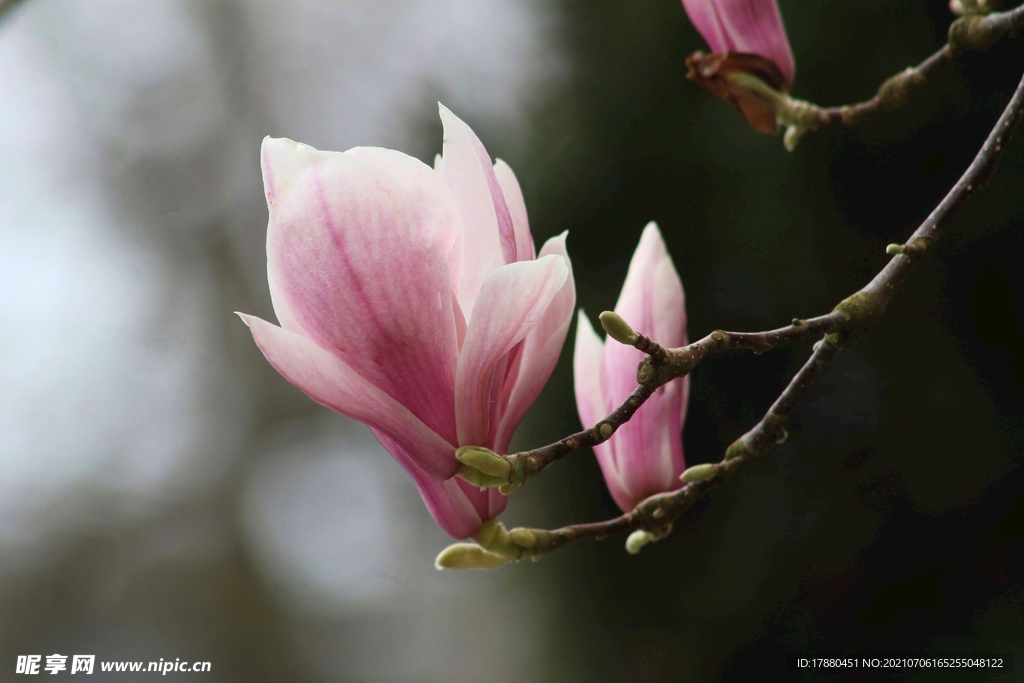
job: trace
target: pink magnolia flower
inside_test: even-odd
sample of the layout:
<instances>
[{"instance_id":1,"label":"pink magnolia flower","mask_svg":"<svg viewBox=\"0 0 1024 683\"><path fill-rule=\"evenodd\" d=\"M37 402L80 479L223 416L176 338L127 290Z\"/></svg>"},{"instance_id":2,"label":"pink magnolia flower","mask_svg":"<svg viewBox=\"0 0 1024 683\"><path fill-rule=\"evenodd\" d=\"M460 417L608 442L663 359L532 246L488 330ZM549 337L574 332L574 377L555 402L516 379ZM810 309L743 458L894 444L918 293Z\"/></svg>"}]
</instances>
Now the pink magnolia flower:
<instances>
[{"instance_id":1,"label":"pink magnolia flower","mask_svg":"<svg viewBox=\"0 0 1024 683\"><path fill-rule=\"evenodd\" d=\"M713 53L731 52L757 55L771 62L782 73L784 88L787 92L791 89L795 74L795 66L782 18L775 0L682 0L683 6L698 32L703 36Z\"/></svg>"},{"instance_id":2,"label":"pink magnolia flower","mask_svg":"<svg viewBox=\"0 0 1024 683\"><path fill-rule=\"evenodd\" d=\"M777 129L775 110L771 103L747 89L736 85L731 76L738 72L753 75L777 90L788 93L792 88L795 75L795 66L782 18L775 0L683 0L683 5L695 27L708 43L713 54L705 55L699 52L686 60L690 70L687 77L736 107L752 127L761 132L774 133Z\"/></svg>"},{"instance_id":3,"label":"pink magnolia flower","mask_svg":"<svg viewBox=\"0 0 1024 683\"><path fill-rule=\"evenodd\" d=\"M466 538L505 508L505 497L495 490L483 491L453 476L460 466L454 454L457 446L480 445L505 453L514 430L546 382L558 358L575 305L575 289L563 234L548 240L536 257L521 190L511 169L500 159L493 164L484 147L468 126L441 105L444 134L443 153L432 168L400 152L379 148L355 148L342 153L320 151L286 139L265 138L262 149L263 176L270 217L267 242L269 286L279 326L240 313L268 361L289 381L319 403L366 424L414 480L427 507L439 525L455 538Z\"/></svg>"},{"instance_id":4,"label":"pink magnolia flower","mask_svg":"<svg viewBox=\"0 0 1024 683\"><path fill-rule=\"evenodd\" d=\"M647 496L680 488L679 478L685 467L681 435L687 406L689 381L688 375L660 387L611 438L594 449L606 482L615 501L623 511L630 511ZM656 224L652 222L645 229L632 259L615 311L638 332L648 336L668 348L687 344L685 301L682 285ZM636 368L645 355L632 347L609 340L603 343L581 310L578 320L574 360L575 393L580 417L585 427L596 424L624 401L636 386Z\"/></svg>"}]
</instances>

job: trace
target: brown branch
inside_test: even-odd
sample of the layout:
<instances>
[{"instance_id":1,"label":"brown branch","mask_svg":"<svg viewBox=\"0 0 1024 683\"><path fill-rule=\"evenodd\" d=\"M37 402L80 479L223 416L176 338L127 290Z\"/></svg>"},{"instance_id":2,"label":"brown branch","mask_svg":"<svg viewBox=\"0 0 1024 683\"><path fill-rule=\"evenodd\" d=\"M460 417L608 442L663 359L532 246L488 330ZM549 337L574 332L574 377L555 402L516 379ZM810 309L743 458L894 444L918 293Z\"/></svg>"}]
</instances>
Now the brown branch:
<instances>
[{"instance_id":1,"label":"brown branch","mask_svg":"<svg viewBox=\"0 0 1024 683\"><path fill-rule=\"evenodd\" d=\"M865 102L837 107L820 107L810 104L818 126L807 126L811 128L836 124L850 125L862 122L883 111L890 111L906 105L934 73L965 51L985 51L1008 33L1024 28L1024 5L1011 10L983 15L969 15L958 19L950 25L948 43L915 67L908 68L884 81L875 96Z\"/></svg>"},{"instance_id":2,"label":"brown branch","mask_svg":"<svg viewBox=\"0 0 1024 683\"><path fill-rule=\"evenodd\" d=\"M743 88L765 100L774 109L778 122L786 127L784 143L791 151L804 133L832 125L854 125L869 119L882 112L894 110L905 106L938 70L966 51L985 51L1008 34L1015 34L1024 28L1024 4L1012 10L987 14L972 13L955 20L949 28L947 44L916 66L908 68L884 81L871 99L855 104L832 107L822 107L810 102L794 98L773 88L759 78L746 73L733 74L729 78L733 85Z\"/></svg>"},{"instance_id":3,"label":"brown branch","mask_svg":"<svg viewBox=\"0 0 1024 683\"><path fill-rule=\"evenodd\" d=\"M918 65L907 69L887 79L871 99L856 104L833 107L820 107L809 103L817 119L817 127L839 124L852 125L865 121L883 111L889 111L905 106L931 76L953 59L953 53L948 43Z\"/></svg>"},{"instance_id":4,"label":"brown branch","mask_svg":"<svg viewBox=\"0 0 1024 683\"><path fill-rule=\"evenodd\" d=\"M690 469L701 473L693 478L683 474L684 485L678 490L648 497L627 514L602 522L573 525L554 530L514 529L509 533L518 545L520 557L537 556L572 541L584 538L603 538L632 528L648 536L639 543L661 538L671 531L672 525L706 493L726 481L786 438L784 422L795 406L825 369L839 350L851 344L884 312L885 306L906 278L912 266L927 249L963 203L992 173L1011 133L1024 114L1024 80L1023 76L1016 91L972 163L958 181L905 244L886 250L896 254L862 290L840 303L832 314L764 333L715 333L682 349L668 349L668 357L689 355L690 368L705 357L724 348L770 348L805 337L791 328L813 327L816 332L826 331L825 336L815 346L812 354L758 423L729 447L722 461L709 465L698 465ZM731 345L726 336L735 338Z\"/></svg>"},{"instance_id":5,"label":"brown branch","mask_svg":"<svg viewBox=\"0 0 1024 683\"><path fill-rule=\"evenodd\" d=\"M502 457L495 454L488 455L505 460L500 477L495 476L496 471L488 469L485 477L473 469L471 459L464 454L467 449L479 453L479 448L460 449L457 455L464 464L458 475L480 487L498 486L502 493L509 494L528 480L573 451L593 447L608 440L659 387L674 379L687 375L702 361L731 349L746 349L758 354L814 336L842 330L849 321L845 313L834 311L828 314L805 320L795 319L789 326L761 332L729 332L717 330L690 345L668 350L643 335L633 334L632 345L649 355L638 367L638 385L620 406L592 427L573 434L548 445Z\"/></svg>"}]
</instances>

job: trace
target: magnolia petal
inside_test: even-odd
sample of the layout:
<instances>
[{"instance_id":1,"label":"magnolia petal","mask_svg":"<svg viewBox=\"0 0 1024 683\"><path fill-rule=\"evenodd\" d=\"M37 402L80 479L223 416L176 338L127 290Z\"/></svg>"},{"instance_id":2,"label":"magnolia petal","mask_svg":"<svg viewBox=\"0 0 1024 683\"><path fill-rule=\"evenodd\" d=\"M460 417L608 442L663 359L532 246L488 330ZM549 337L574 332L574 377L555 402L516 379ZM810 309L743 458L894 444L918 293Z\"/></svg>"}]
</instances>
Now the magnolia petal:
<instances>
[{"instance_id":1,"label":"magnolia petal","mask_svg":"<svg viewBox=\"0 0 1024 683\"><path fill-rule=\"evenodd\" d=\"M300 155L294 154L293 148L301 148L305 146L286 139L276 139L266 135L261 146L261 168L263 177L265 193L268 207L272 206L279 192L289 186L301 171L305 164L305 159Z\"/></svg>"},{"instance_id":2,"label":"magnolia petal","mask_svg":"<svg viewBox=\"0 0 1024 683\"><path fill-rule=\"evenodd\" d=\"M433 217L422 203L414 200L390 174L352 154L320 152L288 140L265 140L264 157L274 187L268 232L268 276L274 308L284 328L308 336L321 347L334 349L357 373L399 401L441 436L454 443L454 378L458 353L454 307L445 243L438 239Z\"/></svg>"},{"instance_id":3,"label":"magnolia petal","mask_svg":"<svg viewBox=\"0 0 1024 683\"><path fill-rule=\"evenodd\" d=\"M461 213L459 206L447 185L435 170L413 157L394 150L376 147L355 147L345 153L372 163L395 179L413 201L420 202L434 219L433 225L437 241L442 253L447 254L452 292L457 292L461 281L463 250L463 230Z\"/></svg>"},{"instance_id":4,"label":"magnolia petal","mask_svg":"<svg viewBox=\"0 0 1024 683\"><path fill-rule=\"evenodd\" d=\"M546 241L541 250L540 256L556 255L564 258L568 271L567 278L538 323L524 338L515 374L507 373L504 389L503 412L500 423L491 427L495 432L492 439L493 447L499 452L505 452L517 426L537 398L547 382L559 359L571 321L576 302L576 294L571 262L566 249L567 231Z\"/></svg>"},{"instance_id":5,"label":"magnolia petal","mask_svg":"<svg viewBox=\"0 0 1024 683\"><path fill-rule=\"evenodd\" d=\"M645 227L630 263L620 296L614 310L639 333L646 335L665 347L672 348L686 344L685 302L681 282L656 224L652 222ZM606 396L615 401L623 401L636 386L636 368L645 355L631 346L609 342L605 350L605 363L628 369L607 377Z\"/></svg>"},{"instance_id":6,"label":"magnolia petal","mask_svg":"<svg viewBox=\"0 0 1024 683\"><path fill-rule=\"evenodd\" d=\"M338 356L299 334L283 329L254 316L238 313L250 330L258 346L272 366L291 383L317 402L339 413L368 425L376 431L388 435L391 440L402 446L409 461L434 477L445 478L453 476L460 466L454 455L454 448L397 401L363 378Z\"/></svg>"},{"instance_id":7,"label":"magnolia petal","mask_svg":"<svg viewBox=\"0 0 1024 683\"><path fill-rule=\"evenodd\" d=\"M773 62L785 77L785 91L791 90L795 75L795 66L782 18L775 0L683 0L683 5L694 26L703 37L713 52L736 52L757 54Z\"/></svg>"},{"instance_id":8,"label":"magnolia petal","mask_svg":"<svg viewBox=\"0 0 1024 683\"><path fill-rule=\"evenodd\" d=\"M487 491L483 491L457 478L442 480L434 478L417 466L416 462L401 445L379 430L373 430L378 439L412 477L424 503L436 523L454 538L459 539L469 538L478 532L483 522L496 516L501 510L490 515L490 497Z\"/></svg>"},{"instance_id":9,"label":"magnolia petal","mask_svg":"<svg viewBox=\"0 0 1024 683\"><path fill-rule=\"evenodd\" d=\"M637 501L649 495L678 488L681 484L677 479L684 466L681 432L688 386L686 379L676 379L656 390L653 396L637 410L631 420L620 427L610 441L615 469ZM615 310L639 332L651 337L666 347L678 347L686 344L685 298L680 280L656 225L651 222L645 229L631 261L625 282ZM609 409L625 399L636 386L636 370L645 355L632 347L607 341L602 358L602 388L605 396L612 404Z\"/></svg>"},{"instance_id":10,"label":"magnolia petal","mask_svg":"<svg viewBox=\"0 0 1024 683\"><path fill-rule=\"evenodd\" d=\"M511 168L502 159L496 159L494 166L494 171L509 209L515 233L517 252L517 260L532 260L536 258L536 254L532 235L530 231L525 203L521 188Z\"/></svg>"},{"instance_id":11,"label":"magnolia petal","mask_svg":"<svg viewBox=\"0 0 1024 683\"><path fill-rule=\"evenodd\" d=\"M455 408L459 445L485 445L488 436L489 409L492 381L497 364L541 319L568 276L569 269L564 258L552 254L535 261L524 261L508 264L494 271L483 284L469 320L465 341L459 359L456 377Z\"/></svg>"},{"instance_id":12,"label":"magnolia petal","mask_svg":"<svg viewBox=\"0 0 1024 683\"><path fill-rule=\"evenodd\" d=\"M613 407L606 401L602 391L601 381L604 344L616 342L603 342L582 310L578 313L573 363L574 375L574 387L578 411L582 425L586 428L592 427L605 417ZM615 436L610 440L597 445L593 449L610 492L622 510L632 510L634 497L619 472L615 456Z\"/></svg>"},{"instance_id":13,"label":"magnolia petal","mask_svg":"<svg viewBox=\"0 0 1024 683\"><path fill-rule=\"evenodd\" d=\"M644 334L648 334L667 348L678 348L688 344L686 305L685 294L680 277L668 252L657 225L652 221L645 227L635 258L639 260L639 270L643 272L649 269L653 292L649 308L650 320L645 319L640 322ZM678 432L682 430L682 423L687 409L690 378L688 374L680 380L673 381L669 386L680 386L679 406L680 420ZM633 306L637 303L622 302L622 306Z\"/></svg>"},{"instance_id":14,"label":"magnolia petal","mask_svg":"<svg viewBox=\"0 0 1024 683\"><path fill-rule=\"evenodd\" d=\"M497 488L486 489L488 506L487 511L487 517L493 519L503 512L507 504L507 496L501 494ZM468 483L464 482L460 479L460 483L468 485Z\"/></svg>"},{"instance_id":15,"label":"magnolia petal","mask_svg":"<svg viewBox=\"0 0 1024 683\"><path fill-rule=\"evenodd\" d=\"M440 103L439 108L444 130L443 154L438 171L450 188L460 207L464 229L464 254L462 284L459 289L459 299L464 311L472 311L483 281L496 268L516 260L516 248L515 233L511 216L494 172L493 165L482 144L470 128Z\"/></svg>"},{"instance_id":16,"label":"magnolia petal","mask_svg":"<svg viewBox=\"0 0 1024 683\"><path fill-rule=\"evenodd\" d=\"M631 262L623 288L615 310L629 321L634 320L640 330L668 348L683 346L687 343L685 297L681 281L656 223L651 221L645 228Z\"/></svg>"},{"instance_id":17,"label":"magnolia petal","mask_svg":"<svg viewBox=\"0 0 1024 683\"><path fill-rule=\"evenodd\" d=\"M308 162L308 156L296 152L303 150L306 146L284 138L278 139L266 136L261 143L261 167L268 210L273 211L278 196L282 191L286 191L294 184L296 179L305 169ZM282 327L293 331L302 329L286 302L274 303L275 313ZM268 279L272 300L279 287L275 281L276 273L268 261Z\"/></svg>"},{"instance_id":18,"label":"magnolia petal","mask_svg":"<svg viewBox=\"0 0 1024 683\"><path fill-rule=\"evenodd\" d=\"M677 379L656 390L654 395L636 411L630 421L620 426L609 442L613 448L612 457L619 480L631 495L631 501L623 501L616 497L623 510L629 510L639 501L651 495L679 488L682 484L678 478L684 468L680 415L681 380Z\"/></svg>"},{"instance_id":19,"label":"magnolia petal","mask_svg":"<svg viewBox=\"0 0 1024 683\"><path fill-rule=\"evenodd\" d=\"M583 309L578 312L573 362L574 378L574 386L578 410L582 425L586 428L591 427L607 415L608 409L601 386L601 367L605 343L595 331Z\"/></svg>"}]
</instances>

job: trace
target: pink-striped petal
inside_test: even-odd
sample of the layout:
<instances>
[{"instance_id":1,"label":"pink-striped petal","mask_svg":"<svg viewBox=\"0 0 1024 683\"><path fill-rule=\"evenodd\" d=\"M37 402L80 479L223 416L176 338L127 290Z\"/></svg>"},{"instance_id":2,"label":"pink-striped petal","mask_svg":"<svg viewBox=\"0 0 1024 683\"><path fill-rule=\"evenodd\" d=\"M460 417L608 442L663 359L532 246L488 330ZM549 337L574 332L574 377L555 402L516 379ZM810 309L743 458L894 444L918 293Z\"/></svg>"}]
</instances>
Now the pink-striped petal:
<instances>
[{"instance_id":1,"label":"pink-striped petal","mask_svg":"<svg viewBox=\"0 0 1024 683\"><path fill-rule=\"evenodd\" d=\"M574 387L578 411L584 428L591 428L606 416L612 408L602 393L602 366L605 344L595 331L582 309L578 316L573 365L574 373ZM621 477L616 461L613 435L612 440L594 446L594 451L610 493L621 509L630 511L634 506L635 497L629 489L626 481Z\"/></svg>"},{"instance_id":2,"label":"pink-striped petal","mask_svg":"<svg viewBox=\"0 0 1024 683\"><path fill-rule=\"evenodd\" d=\"M608 407L601 384L602 362L605 343L595 331L583 309L578 312L573 362L574 376L574 386L579 414L583 428L590 428L607 415Z\"/></svg>"},{"instance_id":3,"label":"pink-striped petal","mask_svg":"<svg viewBox=\"0 0 1024 683\"><path fill-rule=\"evenodd\" d=\"M472 311L481 287L488 275L497 268L517 260L516 241L512 218L498 182L491 160L481 142L467 125L443 106L438 104L444 129L443 155L439 167L440 174L450 188L460 207L464 229L464 248L463 277L458 297L464 311Z\"/></svg>"},{"instance_id":4,"label":"pink-striped petal","mask_svg":"<svg viewBox=\"0 0 1024 683\"><path fill-rule=\"evenodd\" d=\"M484 521L495 518L505 507L506 497L494 491L483 491L458 478L443 480L435 479L418 467L415 461L401 445L379 430L373 430L379 441L396 459L411 476L429 512L439 526L457 540L473 536L480 528Z\"/></svg>"},{"instance_id":5,"label":"pink-striped petal","mask_svg":"<svg viewBox=\"0 0 1024 683\"><path fill-rule=\"evenodd\" d=\"M491 425L493 435L490 441L497 452L505 453L518 425L536 399L547 382L559 359L575 308L576 295L571 262L566 249L566 232L547 240L541 249L540 256L556 255L564 258L568 271L567 278L538 323L526 336L522 343L515 372L507 372L503 390L501 419L497 425Z\"/></svg>"},{"instance_id":6,"label":"pink-striped petal","mask_svg":"<svg viewBox=\"0 0 1024 683\"><path fill-rule=\"evenodd\" d=\"M686 342L686 325L685 300L680 280L656 224L652 222L646 226L630 263L625 281L614 310L624 318L636 331L649 337L668 348L683 346ZM632 369L628 372L622 371L606 378L605 395L617 405L636 387L636 367L645 355L633 347L610 342L605 349L605 365Z\"/></svg>"},{"instance_id":7,"label":"pink-striped petal","mask_svg":"<svg viewBox=\"0 0 1024 683\"><path fill-rule=\"evenodd\" d=\"M611 439L615 469L634 497L633 504L649 495L679 487L678 477L684 466L681 434L688 389L688 378L674 380L660 388ZM656 225L652 222L645 229L632 259L620 297L615 309L636 331L651 337L667 347L678 347L686 344L685 298L680 280ZM645 356L632 347L608 341L604 349L602 382L604 394L614 408L636 387L636 368Z\"/></svg>"},{"instance_id":8,"label":"pink-striped petal","mask_svg":"<svg viewBox=\"0 0 1024 683\"><path fill-rule=\"evenodd\" d=\"M315 401L333 410L370 426L403 447L409 461L434 477L445 478L453 476L460 466L454 455L454 448L397 401L363 378L336 354L319 346L300 334L283 329L254 316L239 314L251 331L258 346L272 366L286 379Z\"/></svg>"},{"instance_id":9,"label":"pink-striped petal","mask_svg":"<svg viewBox=\"0 0 1024 683\"><path fill-rule=\"evenodd\" d=\"M438 235L434 218L424 204L414 199L392 176L352 154L320 152L288 140L269 139L264 142L265 177L271 178L270 221L268 231L268 275L274 307L283 328L307 335L320 346L335 350L358 374L389 394L444 438L454 443L454 379L457 355L457 333L447 256L451 246Z\"/></svg>"},{"instance_id":10,"label":"pink-striped petal","mask_svg":"<svg viewBox=\"0 0 1024 683\"><path fill-rule=\"evenodd\" d=\"M787 90L791 88L795 78L795 65L782 18L776 0L683 0L684 7L693 24L707 42L712 52L717 53L728 51L755 54L771 61L778 67L786 80Z\"/></svg>"},{"instance_id":11,"label":"pink-striped petal","mask_svg":"<svg viewBox=\"0 0 1024 683\"><path fill-rule=\"evenodd\" d=\"M628 511L647 496L677 488L684 463L681 435L688 385L685 377L660 387L610 439L594 449L612 496L623 510ZM615 310L635 329L670 347L686 344L685 298L680 280L656 225L652 222L645 229L633 257ZM574 361L575 392L581 419L587 427L593 426L624 401L635 388L637 367L645 355L632 347L612 341L602 342L586 318L581 315L578 325Z\"/></svg>"},{"instance_id":12,"label":"pink-striped petal","mask_svg":"<svg viewBox=\"0 0 1024 683\"><path fill-rule=\"evenodd\" d=\"M521 188L514 173L507 163L500 159L496 159L494 166L494 172L500 186L509 209L515 233L517 252L517 260L531 260L536 258L536 254L533 240L529 225L525 203Z\"/></svg>"},{"instance_id":13,"label":"pink-striped petal","mask_svg":"<svg viewBox=\"0 0 1024 683\"><path fill-rule=\"evenodd\" d=\"M376 147L355 147L345 153L369 162L386 172L400 184L411 200L421 203L433 218L433 228L442 253L447 254L452 292L457 292L461 282L463 251L463 226L459 206L447 185L436 171L417 159L398 151Z\"/></svg>"},{"instance_id":14,"label":"pink-striped petal","mask_svg":"<svg viewBox=\"0 0 1024 683\"><path fill-rule=\"evenodd\" d=\"M469 320L465 341L458 361L455 400L459 445L485 445L489 434L489 406L496 367L506 354L536 326L563 285L569 273L565 258L552 254L535 261L524 261L508 264L494 271L484 282Z\"/></svg>"}]
</instances>

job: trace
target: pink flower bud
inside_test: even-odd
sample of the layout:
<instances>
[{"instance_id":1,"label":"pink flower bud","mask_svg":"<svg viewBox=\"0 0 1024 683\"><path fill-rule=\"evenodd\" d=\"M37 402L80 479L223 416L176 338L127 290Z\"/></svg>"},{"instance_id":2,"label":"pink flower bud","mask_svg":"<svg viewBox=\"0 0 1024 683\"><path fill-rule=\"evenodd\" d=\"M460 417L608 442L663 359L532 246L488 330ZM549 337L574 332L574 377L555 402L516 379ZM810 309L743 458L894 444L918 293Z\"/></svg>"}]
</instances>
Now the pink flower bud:
<instances>
[{"instance_id":1,"label":"pink flower bud","mask_svg":"<svg viewBox=\"0 0 1024 683\"><path fill-rule=\"evenodd\" d=\"M521 191L512 170L501 160L494 163L471 129L443 106L444 148L433 169L404 153L380 148L355 148L342 153L318 151L290 140L266 138L261 153L269 217L267 245L269 287L279 326L240 313L267 359L286 379L321 404L370 426L381 442L413 478L433 518L454 538L470 537L505 508L505 497L495 490L483 491L453 476L461 466L454 453L459 446L480 445L504 454L517 425L544 385L559 356L575 305L575 289L563 234L548 240L536 257Z\"/></svg>"},{"instance_id":2,"label":"pink flower bud","mask_svg":"<svg viewBox=\"0 0 1024 683\"><path fill-rule=\"evenodd\" d=\"M781 89L788 92L793 84L795 73L794 62L782 18L775 0L682 0L683 5L695 27L708 43L712 53L738 53L756 55L769 61L778 69L782 76Z\"/></svg>"},{"instance_id":3,"label":"pink flower bud","mask_svg":"<svg viewBox=\"0 0 1024 683\"><path fill-rule=\"evenodd\" d=\"M613 498L623 511L632 510L638 502L651 495L676 489L683 485L678 478L685 467L681 435L687 406L689 377L683 377L660 387L609 440L596 446L594 450ZM615 311L638 333L648 336L666 347L677 347L687 344L685 302L682 285L657 226L651 222L645 229L632 259ZM603 342L581 310L578 321L574 360L575 393L579 413L584 426L593 426L625 401L636 386L637 365L645 358L642 352L609 339Z\"/></svg>"}]
</instances>

